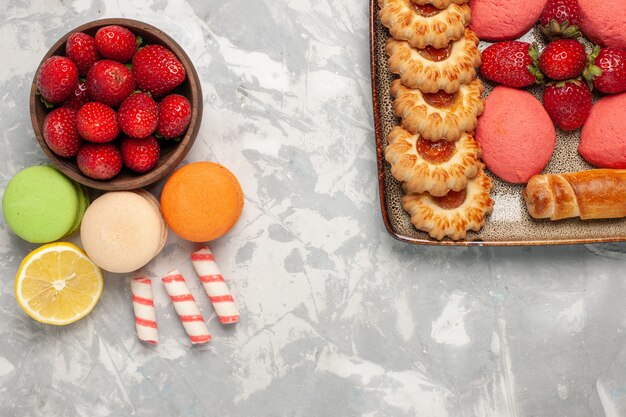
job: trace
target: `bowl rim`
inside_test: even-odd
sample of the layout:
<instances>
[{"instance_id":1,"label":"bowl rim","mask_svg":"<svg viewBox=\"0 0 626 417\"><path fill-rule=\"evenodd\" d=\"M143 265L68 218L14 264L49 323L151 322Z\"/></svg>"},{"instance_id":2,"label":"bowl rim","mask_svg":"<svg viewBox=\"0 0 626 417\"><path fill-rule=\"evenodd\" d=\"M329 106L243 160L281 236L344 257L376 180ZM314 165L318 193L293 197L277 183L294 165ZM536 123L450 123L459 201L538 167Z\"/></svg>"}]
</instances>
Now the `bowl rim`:
<instances>
[{"instance_id":1,"label":"bowl rim","mask_svg":"<svg viewBox=\"0 0 626 417\"><path fill-rule=\"evenodd\" d=\"M86 186L96 189L108 191L130 190L145 187L162 179L176 168L183 160L191 148L197 137L201 123L203 107L203 98L200 80L194 65L184 49L171 37L160 29L147 23L138 20L123 18L106 18L88 22L74 28L57 40L48 50L37 67L33 77L30 93L30 108L31 122L37 142L46 155L55 167L74 180ZM185 134L168 157L168 160L149 172L132 177L113 178L109 180L98 180L87 177L78 171L68 168L71 159L62 159L51 151L43 137L43 121L39 118L36 110L37 106L43 106L37 94L37 76L43 63L57 52L65 43L70 34L89 30L110 25L116 25L127 26L130 30L137 29L149 32L174 53L184 66L188 78L191 109L191 116L189 126Z\"/></svg>"}]
</instances>

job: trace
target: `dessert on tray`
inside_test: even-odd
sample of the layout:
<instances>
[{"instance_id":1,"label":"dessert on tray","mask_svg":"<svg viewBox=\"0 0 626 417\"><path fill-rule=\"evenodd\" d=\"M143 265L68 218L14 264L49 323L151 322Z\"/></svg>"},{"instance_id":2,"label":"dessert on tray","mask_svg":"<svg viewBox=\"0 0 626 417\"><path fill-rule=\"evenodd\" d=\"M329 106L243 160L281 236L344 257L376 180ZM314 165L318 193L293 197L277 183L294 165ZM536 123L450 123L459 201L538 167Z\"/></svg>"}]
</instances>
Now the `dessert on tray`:
<instances>
[{"instance_id":1,"label":"dessert on tray","mask_svg":"<svg viewBox=\"0 0 626 417\"><path fill-rule=\"evenodd\" d=\"M624 128L624 118L626 114L626 92L618 95L604 97L596 102L582 130L579 149L580 154L591 164L600 167L626 169L626 134Z\"/></svg>"},{"instance_id":2,"label":"dessert on tray","mask_svg":"<svg viewBox=\"0 0 626 417\"><path fill-rule=\"evenodd\" d=\"M482 95L484 88L481 80L475 79L468 84L462 85L458 91L451 94L441 91L434 93L424 93L418 89L410 89L406 87L398 80L393 81L391 87L391 95L396 98L393 103L395 115L402 118L402 126L413 133L420 134L423 138L433 141L445 140L452 142L457 140L466 132L472 132L476 128L478 117L483 111L483 102Z\"/></svg>"},{"instance_id":3,"label":"dessert on tray","mask_svg":"<svg viewBox=\"0 0 626 417\"><path fill-rule=\"evenodd\" d=\"M418 5L431 5L439 9L445 9L452 4L460 4L458 5L464 4L468 2L468 0L412 0L412 2Z\"/></svg>"},{"instance_id":4,"label":"dessert on tray","mask_svg":"<svg viewBox=\"0 0 626 417\"><path fill-rule=\"evenodd\" d=\"M381 22L387 27L394 38L400 40L405 40L415 48L422 49L428 46L436 48L445 48L451 41L459 39L463 36L465 28L470 22L471 18L470 8L465 4L459 4L453 3L444 9L439 9L429 4L420 5L409 0L379 0Z\"/></svg>"},{"instance_id":5,"label":"dessert on tray","mask_svg":"<svg viewBox=\"0 0 626 417\"><path fill-rule=\"evenodd\" d=\"M538 20L546 4L546 0L470 0L469 5L472 10L472 20L471 27L476 33L481 40L495 41L512 40L518 38L530 30Z\"/></svg>"},{"instance_id":6,"label":"dessert on tray","mask_svg":"<svg viewBox=\"0 0 626 417\"><path fill-rule=\"evenodd\" d=\"M595 0L578 0L581 12L581 20L580 25L582 30L589 39L596 43L604 46L626 48L626 31L624 30L626 26L626 0L613 0L609 1Z\"/></svg>"},{"instance_id":7,"label":"dessert on tray","mask_svg":"<svg viewBox=\"0 0 626 417\"><path fill-rule=\"evenodd\" d=\"M500 178L512 183L526 183L532 176L541 172L548 163L555 147L556 141L556 131L548 114L539 101L529 93L525 91L503 86L496 86L486 100L484 112L479 120L475 135L482 148L483 154L482 158L489 169Z\"/></svg>"},{"instance_id":8,"label":"dessert on tray","mask_svg":"<svg viewBox=\"0 0 626 417\"><path fill-rule=\"evenodd\" d=\"M428 193L416 194L410 193L403 197L402 202L403 207L411 216L411 220L418 229L425 231L433 238L440 240L447 236L454 240L464 239L469 230L478 231L482 228L486 220L487 215L492 212L493 202L490 196L490 192L493 186L491 178L481 169L476 177L469 181L466 188L460 191L452 191L441 197L434 197Z\"/></svg>"},{"instance_id":9,"label":"dessert on tray","mask_svg":"<svg viewBox=\"0 0 626 417\"><path fill-rule=\"evenodd\" d=\"M472 20L468 4L444 1L433 4L420 1L420 7L409 1L380 0L380 17L383 24L388 27L393 38L388 40L385 50L389 57L388 64L390 71L401 76L392 82L390 92L394 98L393 105L395 115L401 118L401 127L395 126L388 135L384 158L391 164L391 173L403 186L406 195L402 201L403 208L410 213L412 225L436 239L450 238L454 240L463 239L469 230L478 231L484 225L486 216L492 211L493 201L490 197L492 182L482 169L480 144L472 137L478 117L483 111L483 85L476 77L476 67L482 63L476 35L464 26ZM443 31L444 27L449 36L433 39L431 32ZM412 33L406 33L409 27L414 29Z\"/></svg>"},{"instance_id":10,"label":"dessert on tray","mask_svg":"<svg viewBox=\"0 0 626 417\"><path fill-rule=\"evenodd\" d=\"M538 175L532 178L528 183L523 195L530 215L537 219L547 218L554 220L575 217L579 217L584 220L593 219L622 218L626 216L626 170L598 169L571 173Z\"/></svg>"},{"instance_id":11,"label":"dessert on tray","mask_svg":"<svg viewBox=\"0 0 626 417\"><path fill-rule=\"evenodd\" d=\"M389 144L385 150L385 158L391 165L391 174L399 181L404 183L406 191L414 193L427 192L435 196L443 196L450 191L459 191L465 188L469 180L476 176L482 165L480 158L481 151L480 146L470 134L464 133L462 137L454 143L442 140L435 142L425 139L416 134L412 134L401 127L397 126L392 129L387 138Z\"/></svg>"},{"instance_id":12,"label":"dessert on tray","mask_svg":"<svg viewBox=\"0 0 626 417\"><path fill-rule=\"evenodd\" d=\"M411 88L416 88L426 93L434 93L440 90L450 93L456 92L461 85L470 83L476 76L476 69L481 63L481 56L477 46L479 41L478 37L469 29L465 29L464 36L442 48L438 49L431 47L417 49L411 46L408 42L391 38L387 41L386 52L389 56L388 65L391 72L399 75L403 84Z\"/></svg>"}]
</instances>

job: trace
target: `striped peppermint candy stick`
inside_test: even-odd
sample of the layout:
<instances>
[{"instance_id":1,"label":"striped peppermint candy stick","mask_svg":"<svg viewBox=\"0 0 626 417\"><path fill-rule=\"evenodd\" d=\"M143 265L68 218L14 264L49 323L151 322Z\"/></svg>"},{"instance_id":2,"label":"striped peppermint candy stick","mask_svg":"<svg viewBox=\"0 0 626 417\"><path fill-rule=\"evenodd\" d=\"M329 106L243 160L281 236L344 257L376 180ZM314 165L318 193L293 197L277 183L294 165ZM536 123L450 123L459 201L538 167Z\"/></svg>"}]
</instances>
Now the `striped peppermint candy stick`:
<instances>
[{"instance_id":1,"label":"striped peppermint candy stick","mask_svg":"<svg viewBox=\"0 0 626 417\"><path fill-rule=\"evenodd\" d=\"M159 342L154 303L153 301L152 284L150 279L146 277L131 278L131 290L137 335L140 340L155 345Z\"/></svg>"},{"instance_id":2,"label":"striped peppermint candy stick","mask_svg":"<svg viewBox=\"0 0 626 417\"><path fill-rule=\"evenodd\" d=\"M190 292L184 278L178 270L174 270L169 273L162 279L165 289L168 294L181 321L190 339L192 344L196 344L205 343L211 340L211 336L193 296Z\"/></svg>"},{"instance_id":3,"label":"striped peppermint candy stick","mask_svg":"<svg viewBox=\"0 0 626 417\"><path fill-rule=\"evenodd\" d=\"M191 258L193 265L214 308L221 324L235 323L239 321L239 313L233 298L215 261L211 251L208 247L205 247L192 254Z\"/></svg>"}]
</instances>

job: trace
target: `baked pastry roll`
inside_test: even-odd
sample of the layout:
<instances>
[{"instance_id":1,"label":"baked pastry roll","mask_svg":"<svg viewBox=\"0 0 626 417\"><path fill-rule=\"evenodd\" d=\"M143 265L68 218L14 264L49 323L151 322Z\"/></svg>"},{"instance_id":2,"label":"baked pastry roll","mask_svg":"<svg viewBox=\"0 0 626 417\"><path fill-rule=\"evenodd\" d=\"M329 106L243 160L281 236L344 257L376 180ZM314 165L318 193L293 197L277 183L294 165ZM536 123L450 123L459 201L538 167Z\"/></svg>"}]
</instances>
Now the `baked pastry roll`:
<instances>
[{"instance_id":1,"label":"baked pastry roll","mask_svg":"<svg viewBox=\"0 0 626 417\"><path fill-rule=\"evenodd\" d=\"M465 134L456 142L439 141L433 142L411 133L396 125L387 136L388 144L385 150L385 158L391 165L391 172L395 179L404 183L405 191L412 193L420 193L427 192L434 196L445 196L450 190L457 191L464 189L468 185L468 180L476 176L482 165L480 161L481 151L480 146L470 134Z\"/></svg>"},{"instance_id":2,"label":"baked pastry roll","mask_svg":"<svg viewBox=\"0 0 626 417\"><path fill-rule=\"evenodd\" d=\"M467 188L458 192L452 191L442 197L434 197L428 193L418 194L409 194L402 198L403 207L411 216L411 221L417 229L427 232L432 238L440 240L447 236L453 240L459 240L465 238L468 230L479 231L485 223L486 217L493 209L493 201L490 196L490 192L493 186L492 181L481 168L477 176L468 182Z\"/></svg>"},{"instance_id":3,"label":"baked pastry roll","mask_svg":"<svg viewBox=\"0 0 626 417\"><path fill-rule=\"evenodd\" d=\"M429 4L439 9L444 9L448 7L450 5L454 3L455 4L464 4L468 2L468 0L412 0L414 4L423 5L429 5Z\"/></svg>"},{"instance_id":4,"label":"baked pastry roll","mask_svg":"<svg viewBox=\"0 0 626 417\"><path fill-rule=\"evenodd\" d=\"M393 105L395 115L402 118L402 126L410 132L421 135L425 139L433 141L445 140L454 141L458 140L464 132L473 132L478 122L478 117L483 112L484 106L482 95L484 88L481 80L475 79L469 84L461 86L458 92L451 94L440 91L436 93L423 93L419 90L406 88L399 80L393 80L391 87L391 93L395 98Z\"/></svg>"},{"instance_id":5,"label":"baked pastry roll","mask_svg":"<svg viewBox=\"0 0 626 417\"><path fill-rule=\"evenodd\" d=\"M463 36L465 27L471 22L471 12L468 4L450 4L446 9L438 9L431 5L419 5L409 0L377 0L380 8L379 14L382 24L387 27L394 38L408 41L411 46L422 49L429 45L435 48L445 48L451 40L457 40Z\"/></svg>"},{"instance_id":6,"label":"baked pastry roll","mask_svg":"<svg viewBox=\"0 0 626 417\"><path fill-rule=\"evenodd\" d=\"M403 84L411 88L415 88L427 93L433 93L443 89L446 93L454 93L464 84L471 82L476 76L475 68L481 65L481 55L478 47L479 39L472 30L466 29L462 38L450 43L446 48L436 49L430 47L419 49L414 48L407 42L390 38L385 49L389 57L388 64L390 72L399 75Z\"/></svg>"}]
</instances>

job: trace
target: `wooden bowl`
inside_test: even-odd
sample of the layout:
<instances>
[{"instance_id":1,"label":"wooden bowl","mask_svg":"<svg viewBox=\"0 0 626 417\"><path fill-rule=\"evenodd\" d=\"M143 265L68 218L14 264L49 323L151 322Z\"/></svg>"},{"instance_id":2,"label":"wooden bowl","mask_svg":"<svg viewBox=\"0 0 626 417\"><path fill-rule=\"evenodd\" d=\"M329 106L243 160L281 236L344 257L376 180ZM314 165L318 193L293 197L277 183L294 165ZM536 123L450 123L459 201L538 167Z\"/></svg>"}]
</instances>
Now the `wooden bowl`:
<instances>
[{"instance_id":1,"label":"wooden bowl","mask_svg":"<svg viewBox=\"0 0 626 417\"><path fill-rule=\"evenodd\" d=\"M36 93L36 75L32 84L30 98L30 108L32 125L38 142L44 152L58 169L71 178L89 187L110 191L129 190L144 187L161 179L176 168L182 161L192 146L198 133L202 116L202 96L201 85L196 71L189 57L179 45L169 36L157 28L145 23L129 19L115 18L94 21L80 26L72 30L59 39L50 49L43 58L36 73L37 74L42 64L53 55L65 55L65 43L70 34L76 32L84 32L94 37L99 28L109 25L121 25L131 30L134 34L143 38L143 44L157 44L165 46L174 52L186 70L187 76L186 80L172 92L185 96L191 103L191 118L187 132L179 142L160 140L161 150L161 156L158 165L152 170L143 174L137 174L125 168L115 177L109 180L98 180L87 177L79 170L74 158L62 158L53 153L44 140L42 130L45 117L50 110L46 108Z\"/></svg>"}]
</instances>

